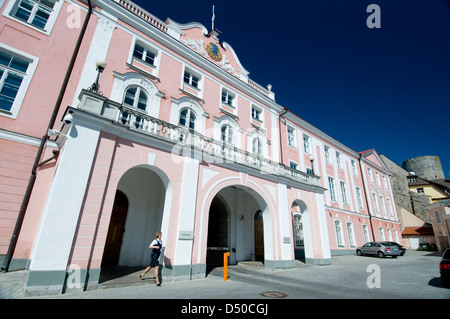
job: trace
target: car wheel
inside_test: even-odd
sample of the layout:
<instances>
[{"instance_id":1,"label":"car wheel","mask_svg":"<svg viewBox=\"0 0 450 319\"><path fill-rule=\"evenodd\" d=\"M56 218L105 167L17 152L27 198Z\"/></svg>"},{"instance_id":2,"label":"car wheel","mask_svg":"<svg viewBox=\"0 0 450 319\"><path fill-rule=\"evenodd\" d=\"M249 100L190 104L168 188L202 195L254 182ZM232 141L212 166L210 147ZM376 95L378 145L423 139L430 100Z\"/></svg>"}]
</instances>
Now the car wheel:
<instances>
[{"instance_id":1,"label":"car wheel","mask_svg":"<svg viewBox=\"0 0 450 319\"><path fill-rule=\"evenodd\" d=\"M362 254L361 250L357 250L356 252L358 256L363 256L363 252Z\"/></svg>"},{"instance_id":2,"label":"car wheel","mask_svg":"<svg viewBox=\"0 0 450 319\"><path fill-rule=\"evenodd\" d=\"M386 255L381 251L378 252L378 257L381 258L382 258Z\"/></svg>"}]
</instances>

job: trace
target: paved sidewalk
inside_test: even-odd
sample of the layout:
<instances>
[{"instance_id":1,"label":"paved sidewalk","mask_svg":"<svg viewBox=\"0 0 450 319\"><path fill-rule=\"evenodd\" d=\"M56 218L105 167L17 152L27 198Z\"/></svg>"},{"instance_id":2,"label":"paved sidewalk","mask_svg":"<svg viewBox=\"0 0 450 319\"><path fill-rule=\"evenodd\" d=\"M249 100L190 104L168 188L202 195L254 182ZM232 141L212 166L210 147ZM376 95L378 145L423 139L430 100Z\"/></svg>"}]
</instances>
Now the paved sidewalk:
<instances>
[{"instance_id":1,"label":"paved sidewalk","mask_svg":"<svg viewBox=\"0 0 450 319\"><path fill-rule=\"evenodd\" d=\"M0 299L14 299L23 297L24 285L27 273L24 269L20 271L16 271L4 273L5 272L0 272Z\"/></svg>"},{"instance_id":2,"label":"paved sidewalk","mask_svg":"<svg viewBox=\"0 0 450 319\"><path fill-rule=\"evenodd\" d=\"M450 299L450 289L443 288L440 281L438 266L440 255L435 253L413 251L398 259L387 258L361 257L352 255L333 257L331 266L310 266L298 263L296 268L288 269L266 269L250 265L242 266L229 266L228 270L229 280L223 281L223 268L216 268L204 279L185 282L165 282L163 277L162 286L157 288L149 272L147 280L140 281L138 269L116 279L109 279L100 284L97 289L78 293L70 293L54 296L31 297L26 299L182 299L262 299L269 300L275 297L265 292L279 292L284 299L310 299L314 298L343 299L400 299ZM0 273L0 299L22 298L23 284L26 277L26 271L19 271L8 273ZM380 266L381 276L381 287L377 289L370 289L367 284L368 278L371 274L367 269L374 264Z\"/></svg>"}]
</instances>

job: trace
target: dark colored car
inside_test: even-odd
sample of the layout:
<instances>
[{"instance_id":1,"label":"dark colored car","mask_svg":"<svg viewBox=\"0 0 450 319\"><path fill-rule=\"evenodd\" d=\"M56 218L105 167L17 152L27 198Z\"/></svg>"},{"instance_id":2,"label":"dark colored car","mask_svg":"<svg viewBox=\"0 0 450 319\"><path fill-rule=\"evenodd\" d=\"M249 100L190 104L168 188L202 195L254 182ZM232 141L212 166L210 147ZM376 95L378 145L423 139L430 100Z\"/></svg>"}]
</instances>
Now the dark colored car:
<instances>
[{"instance_id":1,"label":"dark colored car","mask_svg":"<svg viewBox=\"0 0 450 319\"><path fill-rule=\"evenodd\" d=\"M388 244L397 246L400 250L401 252L400 256L403 256L406 252L406 248L403 246L397 243L397 242L386 241L384 242L379 242L382 243L386 243Z\"/></svg>"},{"instance_id":2,"label":"dark colored car","mask_svg":"<svg viewBox=\"0 0 450 319\"><path fill-rule=\"evenodd\" d=\"M381 258L387 256L391 256L395 258L401 254L401 251L398 246L389 244L390 243L384 242L369 242L364 245L356 249L356 252L358 256L367 255L376 255Z\"/></svg>"},{"instance_id":3,"label":"dark colored car","mask_svg":"<svg viewBox=\"0 0 450 319\"><path fill-rule=\"evenodd\" d=\"M445 287L450 288L450 248L447 248L443 254L442 258L439 265L441 278L442 283Z\"/></svg>"}]
</instances>

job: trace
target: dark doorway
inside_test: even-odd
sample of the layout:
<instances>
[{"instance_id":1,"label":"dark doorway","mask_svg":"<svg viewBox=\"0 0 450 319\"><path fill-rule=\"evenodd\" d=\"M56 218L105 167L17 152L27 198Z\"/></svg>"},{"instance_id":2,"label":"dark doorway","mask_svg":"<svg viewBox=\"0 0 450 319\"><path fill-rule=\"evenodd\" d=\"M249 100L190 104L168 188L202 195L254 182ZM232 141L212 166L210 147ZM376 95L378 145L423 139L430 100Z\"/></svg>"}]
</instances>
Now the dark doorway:
<instances>
[{"instance_id":1,"label":"dark doorway","mask_svg":"<svg viewBox=\"0 0 450 319\"><path fill-rule=\"evenodd\" d=\"M119 256L122 243L123 234L125 230L125 224L127 216L128 206L128 200L124 193L120 191L116 191L116 194L112 211L111 219L106 240L103 256L102 262L102 266L114 266L118 264Z\"/></svg>"},{"instance_id":2,"label":"dark doorway","mask_svg":"<svg viewBox=\"0 0 450 319\"><path fill-rule=\"evenodd\" d=\"M223 254L229 251L230 245L230 213L225 200L222 196L216 195L211 204L209 215L208 230L207 253L206 263L209 268L213 268L219 266L223 266L223 261L224 259Z\"/></svg>"},{"instance_id":3,"label":"dark doorway","mask_svg":"<svg viewBox=\"0 0 450 319\"><path fill-rule=\"evenodd\" d=\"M264 262L264 234L263 215L261 211L260 210L255 213L254 220L254 236L255 256L255 260Z\"/></svg>"}]
</instances>

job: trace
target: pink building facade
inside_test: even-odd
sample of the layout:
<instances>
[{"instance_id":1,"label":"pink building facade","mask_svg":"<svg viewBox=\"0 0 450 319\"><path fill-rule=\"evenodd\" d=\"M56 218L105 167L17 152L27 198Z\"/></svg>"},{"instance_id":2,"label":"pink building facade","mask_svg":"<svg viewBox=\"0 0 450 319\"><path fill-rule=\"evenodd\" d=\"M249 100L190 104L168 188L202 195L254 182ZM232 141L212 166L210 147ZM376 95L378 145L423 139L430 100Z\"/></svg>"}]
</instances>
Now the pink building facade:
<instances>
[{"instance_id":1,"label":"pink building facade","mask_svg":"<svg viewBox=\"0 0 450 319\"><path fill-rule=\"evenodd\" d=\"M374 150L358 153L332 138L275 102L275 93L252 81L233 48L199 23L180 24L169 19L163 22L129 0L94 1L91 8L86 1L47 1L54 6L40 25L21 11L25 0L3 2L0 41L2 53L30 61L11 107L3 106L0 114L2 158L1 195L5 200L0 211L1 251L6 269L27 269L27 294L52 293L95 288L105 266L147 266L151 254L147 247L157 231L162 231L166 249L161 259L163 280L188 280L205 277L208 267L220 264L224 252L230 252L230 264L248 260L261 260L267 268L294 268L296 258L311 264L331 264L333 255L354 253L356 247L370 240L393 240L401 243L399 223L393 200L390 172ZM100 78L100 93L91 87L98 74L95 65L100 59L108 63ZM35 10L49 10L49 6L30 0ZM33 166L36 172L32 187L27 187ZM55 109L58 115L47 127ZM2 68L13 73L11 64ZM32 47L31 36L38 44Z\"/></svg>"}]
</instances>

